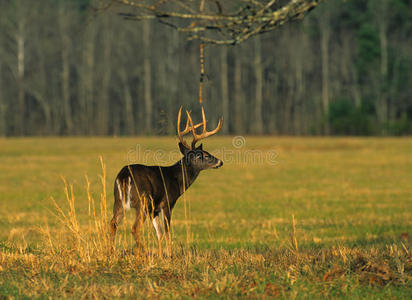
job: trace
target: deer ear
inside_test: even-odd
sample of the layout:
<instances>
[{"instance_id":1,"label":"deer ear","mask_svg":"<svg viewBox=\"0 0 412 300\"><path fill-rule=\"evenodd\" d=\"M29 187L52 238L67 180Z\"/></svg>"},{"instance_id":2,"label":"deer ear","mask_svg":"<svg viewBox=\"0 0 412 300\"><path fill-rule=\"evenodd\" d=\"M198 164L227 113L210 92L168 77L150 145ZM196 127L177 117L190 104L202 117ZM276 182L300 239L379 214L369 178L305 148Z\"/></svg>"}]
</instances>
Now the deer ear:
<instances>
[{"instance_id":1,"label":"deer ear","mask_svg":"<svg viewBox=\"0 0 412 300\"><path fill-rule=\"evenodd\" d=\"M196 150L200 150L203 151L202 144L200 144L196 149Z\"/></svg>"},{"instance_id":2,"label":"deer ear","mask_svg":"<svg viewBox=\"0 0 412 300\"><path fill-rule=\"evenodd\" d=\"M178 145L179 145L180 152L185 156L186 154L189 150L190 149L187 149L180 141Z\"/></svg>"}]
</instances>

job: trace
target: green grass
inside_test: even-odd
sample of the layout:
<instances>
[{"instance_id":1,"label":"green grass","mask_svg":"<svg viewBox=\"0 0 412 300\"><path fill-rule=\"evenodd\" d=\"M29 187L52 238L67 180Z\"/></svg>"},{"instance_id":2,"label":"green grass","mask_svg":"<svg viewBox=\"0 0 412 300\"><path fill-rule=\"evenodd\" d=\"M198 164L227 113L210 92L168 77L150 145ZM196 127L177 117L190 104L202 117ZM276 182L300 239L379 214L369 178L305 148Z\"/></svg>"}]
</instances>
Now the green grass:
<instances>
[{"instance_id":1,"label":"green grass","mask_svg":"<svg viewBox=\"0 0 412 300\"><path fill-rule=\"evenodd\" d=\"M96 252L89 258L66 228L54 215L56 210L50 197L67 213L68 207L62 176L73 186L79 230L86 233L89 228L88 199L85 175L90 179L91 191L97 207L102 193L100 155L106 166L108 218L112 207L112 183L120 168L129 162L160 161L167 165L178 156L176 138L133 138L50 138L0 139L0 297L35 298L85 297L224 298L334 298L407 299L411 296L412 172L412 138L304 138L246 137L246 147L234 148L231 137L214 137L205 142L204 148L222 158L225 163L221 169L204 171L173 210L173 258L159 258L155 251L155 241L152 230L147 228L148 256L137 256L129 229L134 215L130 211L119 235L120 241L114 253ZM49 226L50 236L44 233Z\"/></svg>"}]
</instances>

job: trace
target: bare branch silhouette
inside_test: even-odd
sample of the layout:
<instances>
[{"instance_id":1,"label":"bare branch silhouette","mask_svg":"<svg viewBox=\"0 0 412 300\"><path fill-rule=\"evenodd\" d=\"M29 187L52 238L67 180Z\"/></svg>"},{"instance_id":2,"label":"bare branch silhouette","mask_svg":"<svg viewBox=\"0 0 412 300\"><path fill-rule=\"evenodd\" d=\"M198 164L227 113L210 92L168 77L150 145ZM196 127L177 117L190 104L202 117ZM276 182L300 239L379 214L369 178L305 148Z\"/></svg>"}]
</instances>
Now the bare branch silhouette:
<instances>
[{"instance_id":1,"label":"bare branch silhouette","mask_svg":"<svg viewBox=\"0 0 412 300\"><path fill-rule=\"evenodd\" d=\"M265 0L261 1L251 0L234 1L230 0L221 1L213 0L196 0L192 1L178 0L102 0L100 1L120 5L120 9L129 8L127 12L123 11L118 14L129 20L156 19L160 22L188 35L188 39L194 39L213 44L238 44L256 35L273 30L285 23L302 18L309 12L325 0Z\"/></svg>"}]
</instances>

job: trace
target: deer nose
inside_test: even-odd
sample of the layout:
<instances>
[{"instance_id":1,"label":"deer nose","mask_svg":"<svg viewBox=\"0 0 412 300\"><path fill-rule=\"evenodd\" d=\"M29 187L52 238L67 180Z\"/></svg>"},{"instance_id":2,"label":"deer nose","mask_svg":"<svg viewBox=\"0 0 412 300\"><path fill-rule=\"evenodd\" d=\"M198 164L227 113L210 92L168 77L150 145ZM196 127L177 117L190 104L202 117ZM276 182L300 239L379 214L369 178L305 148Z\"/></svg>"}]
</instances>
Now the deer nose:
<instances>
[{"instance_id":1,"label":"deer nose","mask_svg":"<svg viewBox=\"0 0 412 300\"><path fill-rule=\"evenodd\" d=\"M219 168L223 165L223 161L219 160L215 167L215 168Z\"/></svg>"}]
</instances>

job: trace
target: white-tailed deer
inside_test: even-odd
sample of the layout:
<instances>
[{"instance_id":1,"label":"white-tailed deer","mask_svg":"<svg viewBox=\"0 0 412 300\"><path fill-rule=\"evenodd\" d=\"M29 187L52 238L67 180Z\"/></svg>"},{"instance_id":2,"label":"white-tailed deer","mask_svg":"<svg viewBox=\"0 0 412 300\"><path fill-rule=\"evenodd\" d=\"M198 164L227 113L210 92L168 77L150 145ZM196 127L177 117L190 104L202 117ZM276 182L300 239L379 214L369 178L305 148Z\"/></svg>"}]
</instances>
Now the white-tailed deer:
<instances>
[{"instance_id":1,"label":"white-tailed deer","mask_svg":"<svg viewBox=\"0 0 412 300\"><path fill-rule=\"evenodd\" d=\"M111 231L112 245L114 245L115 237L118 226L124 215L124 211L132 208L136 210L136 218L132 229L132 233L139 249L140 249L139 228L146 217L150 217L157 234L159 246L159 256L162 252L161 246L164 235L166 238L167 252L171 256L171 247L169 234L171 217L172 210L178 198L187 190L197 177L200 171L212 168L218 168L222 166L223 162L202 149L202 145L196 147L196 143L205 138L215 134L222 128L223 120L220 118L217 126L213 131L207 131L205 113L202 106L202 122L198 124L194 125L190 113L186 110L187 118L187 122L184 130L180 132L181 114L182 108L179 109L177 124L177 135L179 139L179 149L184 156L172 166L149 166L138 164L128 165L122 168L116 178L114 185L114 198L113 217L111 221ZM192 134L193 138L190 148L183 138L188 133ZM204 127L202 131L199 135L195 130L200 127Z\"/></svg>"}]
</instances>

